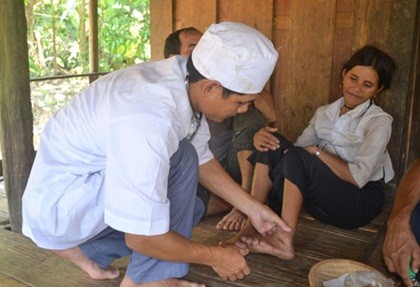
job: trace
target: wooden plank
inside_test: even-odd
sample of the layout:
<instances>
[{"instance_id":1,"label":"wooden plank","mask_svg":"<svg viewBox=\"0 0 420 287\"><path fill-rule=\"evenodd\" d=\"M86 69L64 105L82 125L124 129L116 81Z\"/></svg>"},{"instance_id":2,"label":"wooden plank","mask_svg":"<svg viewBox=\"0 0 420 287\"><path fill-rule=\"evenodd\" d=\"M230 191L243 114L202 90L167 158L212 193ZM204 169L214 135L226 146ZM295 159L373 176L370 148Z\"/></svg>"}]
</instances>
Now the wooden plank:
<instances>
[{"instance_id":1,"label":"wooden plank","mask_svg":"<svg viewBox=\"0 0 420 287\"><path fill-rule=\"evenodd\" d=\"M318 0L316 1L290 1L289 5L284 5L280 7L289 6L289 11L287 17L288 22L283 24L284 20L279 21L282 25L276 36L276 46L280 50L281 57L277 67L283 67L281 71L276 73L275 78L274 96L276 103L276 110L280 119L280 131L293 142L307 125L310 119L314 114L316 108L328 102L333 50L333 35L335 23L335 2L327 0ZM275 19L280 20L280 14ZM286 38L280 39L281 35Z\"/></svg>"},{"instance_id":2,"label":"wooden plank","mask_svg":"<svg viewBox=\"0 0 420 287\"><path fill-rule=\"evenodd\" d=\"M0 272L0 286L9 287L22 287L29 286L10 277L2 274Z\"/></svg>"},{"instance_id":3,"label":"wooden plank","mask_svg":"<svg viewBox=\"0 0 420 287\"><path fill-rule=\"evenodd\" d=\"M267 38L272 39L273 15L273 0L257 0L247 1L245 6L244 1L240 0L219 0L218 3L218 22L227 21L231 21L240 22L248 25L256 29L264 34Z\"/></svg>"},{"instance_id":4,"label":"wooden plank","mask_svg":"<svg viewBox=\"0 0 420 287\"><path fill-rule=\"evenodd\" d=\"M324 259L337 258L357 259L361 258L376 268L380 267L384 269L383 262L370 260L384 234L378 231L383 230L392 202L387 199L385 209L374 221L363 228L352 230L344 230L320 223L304 212L302 212L298 225L295 241L295 258L290 261L284 261L272 256L257 254L249 254L246 259L253 273L242 280L231 282L221 280L211 268L207 266L192 264L186 279L198 282L205 283L207 287L242 286L307 286L307 275L312 265ZM90 279L85 273L69 262L57 257L50 252L37 247L28 239L18 234L0 228L0 282L20 282L29 286L38 287L56 286L59 281L61 286L78 286L91 287L102 286L109 287L118 286L127 266L128 258L118 260L112 264L121 270L122 274L119 279L99 281ZM231 238L236 233L220 231L215 228L217 222L222 218L223 214L214 216L205 217L193 231L193 240L203 243L216 246L221 241Z\"/></svg>"},{"instance_id":5,"label":"wooden plank","mask_svg":"<svg viewBox=\"0 0 420 287\"><path fill-rule=\"evenodd\" d=\"M164 43L166 38L169 34L173 32L173 8L171 0L154 0L150 2L150 13L151 23L150 28L151 32L150 36L151 50L151 60L163 59L163 55Z\"/></svg>"},{"instance_id":6,"label":"wooden plank","mask_svg":"<svg viewBox=\"0 0 420 287\"><path fill-rule=\"evenodd\" d=\"M256 254L248 254L247 261L251 269L251 275L241 280L234 282L226 282L218 278L210 268L203 266L193 264L187 278L199 282L205 282L206 286L307 286L307 275L312 265L324 259L335 258L342 258L355 259L363 253L372 238L376 236L375 232L360 229L356 230L344 230L329 226L313 220L302 217L299 223L295 240L295 245L296 257L291 261L284 261L272 256ZM206 217L195 230L194 228L193 237L197 241L212 245L217 245L219 241L229 239L234 234L229 232L223 232L216 230L215 225L217 221L221 218L220 216Z\"/></svg>"},{"instance_id":7,"label":"wooden plank","mask_svg":"<svg viewBox=\"0 0 420 287\"><path fill-rule=\"evenodd\" d=\"M73 264L54 255L50 252L39 248L33 244L30 240L18 234L8 231L4 229L0 229L0 274L24 283L30 286L38 286L43 287L56 286L59 281L59 286L66 287L82 286L87 287L97 287L101 286L108 287L117 287L121 279L107 280L95 280L88 278L90 277Z\"/></svg>"},{"instance_id":8,"label":"wooden plank","mask_svg":"<svg viewBox=\"0 0 420 287\"><path fill-rule=\"evenodd\" d=\"M289 35L290 13L290 0L276 0L274 4L274 19L273 42L279 53L279 57L272 77L271 86L271 92L274 99L277 118L277 122L276 124L280 132L284 132L287 121L285 117L282 113L285 106L287 104L286 97L282 95L286 89L286 82L288 71L286 64L289 57Z\"/></svg>"},{"instance_id":9,"label":"wooden plank","mask_svg":"<svg viewBox=\"0 0 420 287\"><path fill-rule=\"evenodd\" d=\"M408 138L407 147L403 155L405 159L404 166L405 171L407 167L415 158L420 156L420 113L417 111L420 111L420 42L420 17L417 17L417 23L416 27L415 40L413 52L413 68L410 77L413 80L410 80L411 85L409 99L409 116L408 124L406 128L404 135L408 135L407 138ZM418 6L417 10L420 11L420 2L418 2Z\"/></svg>"},{"instance_id":10,"label":"wooden plank","mask_svg":"<svg viewBox=\"0 0 420 287\"><path fill-rule=\"evenodd\" d=\"M412 0L392 0L386 1L376 0L368 1L356 0L355 5L356 15L355 19L354 36L354 50L366 44L371 44L376 45L391 55L396 61L398 68L396 73L390 90L377 97L377 102L389 113L394 117L393 130L390 142L388 146L396 174L395 180L398 182L404 172L405 162L405 155L402 155L407 139L403 134L404 128L408 126L408 121L406 113L410 82L410 73L413 61L413 45L415 30L416 11L418 6L418 1Z\"/></svg>"},{"instance_id":11,"label":"wooden plank","mask_svg":"<svg viewBox=\"0 0 420 287\"><path fill-rule=\"evenodd\" d=\"M353 36L353 30L355 14L354 7L354 0L336 0L336 12L334 36L334 42L332 63L330 87L329 92L329 102L332 102L342 96L341 80L342 80L341 72L344 64L351 55Z\"/></svg>"},{"instance_id":12,"label":"wooden plank","mask_svg":"<svg viewBox=\"0 0 420 287\"><path fill-rule=\"evenodd\" d=\"M181 0L175 1L174 12L174 30L193 26L194 27L203 32L207 29L209 25L216 22L216 0ZM200 11L206 11L203 13Z\"/></svg>"}]
</instances>

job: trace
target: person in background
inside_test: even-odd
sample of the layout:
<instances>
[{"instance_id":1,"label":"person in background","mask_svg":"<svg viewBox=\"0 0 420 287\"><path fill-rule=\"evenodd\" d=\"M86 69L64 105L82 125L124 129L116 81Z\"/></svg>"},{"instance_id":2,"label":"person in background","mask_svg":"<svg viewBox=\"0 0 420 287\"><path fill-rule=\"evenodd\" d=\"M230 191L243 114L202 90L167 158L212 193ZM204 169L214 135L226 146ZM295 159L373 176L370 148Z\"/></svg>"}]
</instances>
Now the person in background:
<instances>
[{"instance_id":1,"label":"person in background","mask_svg":"<svg viewBox=\"0 0 420 287\"><path fill-rule=\"evenodd\" d=\"M318 108L309 124L294 144L279 134L273 134L268 130L261 130L254 136L254 144L257 150L269 150L255 153L250 159L255 165L251 195L261 202L266 202L292 228L292 232L284 232L279 229L277 233L268 237L258 236L248 222L232 241L238 246L247 247L253 252L270 254L290 261L294 256L293 243L299 216L302 207L316 219L324 223L345 229L354 229L365 225L378 215L384 205L384 186L382 179L386 182L390 181L394 175L391 160L386 148L391 135L392 117L375 104L374 98L390 87L396 65L391 57L374 46L365 46L352 55L342 68L341 97L333 103Z\"/></svg>"},{"instance_id":2,"label":"person in background","mask_svg":"<svg viewBox=\"0 0 420 287\"><path fill-rule=\"evenodd\" d=\"M120 287L143 286L204 286L180 279L188 273L190 262L210 266L222 279L235 281L249 274L250 270L244 257L249 250L232 246L210 246L191 241L192 229L204 213L204 208L196 199L197 181L243 211L262 235L268 235L278 229L291 230L276 214L253 198L230 178L210 152L207 142L210 135L204 116L218 123L238 113L244 113L262 90L274 70L278 55L271 42L257 30L240 23L224 22L210 26L197 45L188 61L180 57L173 57L162 61L141 63L109 74L96 81L53 115L44 129L39 147L23 197L23 234L31 238L39 247L51 250L57 255L69 260L96 279L118 278L120 272L110 266L113 260L120 257L132 255ZM243 59L247 59L246 66L235 78L231 76L237 65L244 65ZM217 61L223 56L225 61Z\"/></svg>"},{"instance_id":3,"label":"person in background","mask_svg":"<svg viewBox=\"0 0 420 287\"><path fill-rule=\"evenodd\" d=\"M276 119L276 115L272 96L264 89L245 113L238 114L221 122L215 122L207 118L211 136L209 143L210 149L216 158L232 178L246 190L250 192L253 171L253 167L247 159L252 154L253 148L253 137L256 132L268 124L274 125ZM209 191L199 183L197 194L206 207L206 215L210 215L231 210L217 225L217 229L228 230L240 230L246 221L246 218L240 210L232 206L213 193ZM170 34L165 40L164 53L165 59L178 54L187 59L203 34L194 27L188 27L176 31Z\"/></svg>"},{"instance_id":4,"label":"person in background","mask_svg":"<svg viewBox=\"0 0 420 287\"><path fill-rule=\"evenodd\" d=\"M398 187L392 211L387 222L387 229L383 246L383 254L384 260L390 271L399 274L407 287L413 287L409 274L409 270L410 262L413 271L418 274L420 266L420 249L419 245L420 241L420 157L417 157L411 164L405 173Z\"/></svg>"},{"instance_id":5,"label":"person in background","mask_svg":"<svg viewBox=\"0 0 420 287\"><path fill-rule=\"evenodd\" d=\"M203 34L200 31L193 27L188 27L177 30L166 37L165 41L164 50L164 58L166 59L172 56L176 55L180 55L185 58L189 58L193 50L197 44Z\"/></svg>"}]
</instances>

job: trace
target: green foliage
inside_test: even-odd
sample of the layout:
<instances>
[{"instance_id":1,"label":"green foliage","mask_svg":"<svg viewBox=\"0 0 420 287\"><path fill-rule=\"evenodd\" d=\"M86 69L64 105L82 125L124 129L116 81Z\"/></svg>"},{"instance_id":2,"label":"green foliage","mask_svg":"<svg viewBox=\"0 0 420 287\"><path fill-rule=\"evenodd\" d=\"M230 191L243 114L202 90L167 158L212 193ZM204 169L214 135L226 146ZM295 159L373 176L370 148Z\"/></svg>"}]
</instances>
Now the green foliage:
<instances>
[{"instance_id":1,"label":"green foliage","mask_svg":"<svg viewBox=\"0 0 420 287\"><path fill-rule=\"evenodd\" d=\"M30 69L31 77L35 77L60 74L76 74L89 72L88 32L88 6L89 0L25 0L26 13L28 22L28 36ZM149 0L98 0L99 49L100 71L109 71L121 68L121 67L150 59L150 8Z\"/></svg>"}]
</instances>

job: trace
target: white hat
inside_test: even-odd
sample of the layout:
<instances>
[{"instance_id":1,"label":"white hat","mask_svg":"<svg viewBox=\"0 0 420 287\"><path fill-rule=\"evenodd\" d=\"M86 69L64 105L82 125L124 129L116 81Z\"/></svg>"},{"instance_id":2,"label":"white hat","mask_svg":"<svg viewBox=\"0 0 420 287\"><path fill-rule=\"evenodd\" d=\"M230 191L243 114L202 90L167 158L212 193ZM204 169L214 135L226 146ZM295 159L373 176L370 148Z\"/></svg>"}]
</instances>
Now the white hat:
<instances>
[{"instance_id":1,"label":"white hat","mask_svg":"<svg viewBox=\"0 0 420 287\"><path fill-rule=\"evenodd\" d=\"M273 71L278 57L278 53L271 42L260 32L244 24L231 22L223 22L218 24L212 24L203 35L194 49L192 53L192 60L195 67L205 78L218 81L224 87L234 92L252 94L261 92L267 82Z\"/></svg>"}]
</instances>

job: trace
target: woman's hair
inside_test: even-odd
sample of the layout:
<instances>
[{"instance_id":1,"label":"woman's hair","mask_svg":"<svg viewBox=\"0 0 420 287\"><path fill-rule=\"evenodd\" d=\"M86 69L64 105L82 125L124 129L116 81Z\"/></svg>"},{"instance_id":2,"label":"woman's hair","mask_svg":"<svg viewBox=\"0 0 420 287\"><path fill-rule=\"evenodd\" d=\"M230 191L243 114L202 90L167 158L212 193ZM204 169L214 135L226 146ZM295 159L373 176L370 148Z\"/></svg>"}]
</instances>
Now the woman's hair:
<instances>
[{"instance_id":1,"label":"woman's hair","mask_svg":"<svg viewBox=\"0 0 420 287\"><path fill-rule=\"evenodd\" d=\"M345 64L342 71L346 70L347 71L351 70L354 66L368 66L373 68L377 73L379 78L378 83L379 88L383 87L384 90L389 89L396 66L394 60L388 55L376 47L367 45L362 48L353 54L349 60Z\"/></svg>"},{"instance_id":2,"label":"woman's hair","mask_svg":"<svg viewBox=\"0 0 420 287\"><path fill-rule=\"evenodd\" d=\"M192 59L191 55L188 59L187 64L188 80L190 83L194 83L197 82L202 79L206 79L195 67L192 60ZM222 86L223 90L222 95L223 98L225 98L229 97L229 95L234 93L239 95L243 95L245 94L235 92L228 89Z\"/></svg>"}]
</instances>

